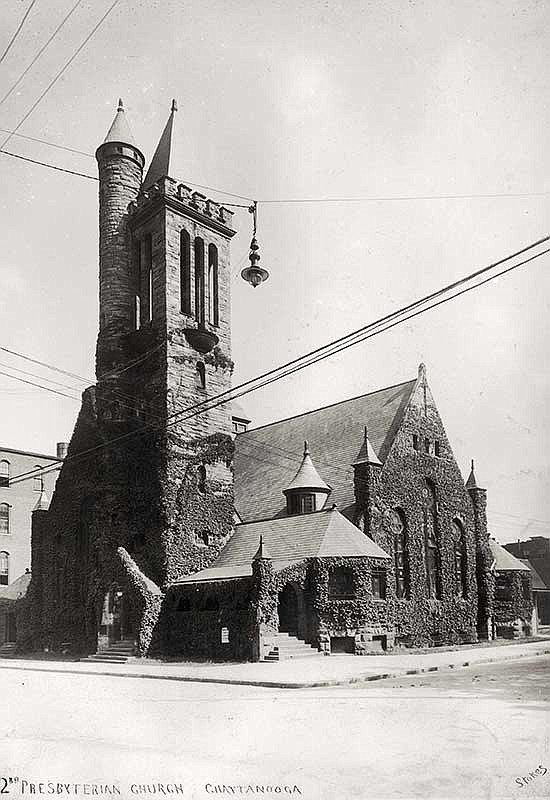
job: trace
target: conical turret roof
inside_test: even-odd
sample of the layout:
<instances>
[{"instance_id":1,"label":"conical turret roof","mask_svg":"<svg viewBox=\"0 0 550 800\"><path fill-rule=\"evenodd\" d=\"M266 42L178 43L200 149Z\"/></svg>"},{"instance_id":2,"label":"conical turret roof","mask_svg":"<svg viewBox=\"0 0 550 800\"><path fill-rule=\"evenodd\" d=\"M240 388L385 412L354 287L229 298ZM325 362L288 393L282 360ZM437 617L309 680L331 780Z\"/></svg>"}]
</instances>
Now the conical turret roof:
<instances>
[{"instance_id":1,"label":"conical turret roof","mask_svg":"<svg viewBox=\"0 0 550 800\"><path fill-rule=\"evenodd\" d=\"M372 464L378 466L383 466L375 451L368 437L367 426L364 426L364 440L357 458L353 463L353 466L361 464Z\"/></svg>"},{"instance_id":2,"label":"conical turret roof","mask_svg":"<svg viewBox=\"0 0 550 800\"><path fill-rule=\"evenodd\" d=\"M128 144L137 147L132 133L129 126L125 113L122 99L119 98L117 111L114 119L104 140L103 144L111 142L115 142L123 144Z\"/></svg>"},{"instance_id":3,"label":"conical turret roof","mask_svg":"<svg viewBox=\"0 0 550 800\"><path fill-rule=\"evenodd\" d=\"M253 555L252 561L261 560L266 560L271 558L271 557L263 540L263 536L260 534L259 542L259 546L254 556Z\"/></svg>"},{"instance_id":4,"label":"conical turret roof","mask_svg":"<svg viewBox=\"0 0 550 800\"><path fill-rule=\"evenodd\" d=\"M472 458L471 465L471 469L470 474L465 484L467 489L476 488L480 488L478 485L474 470L474 461Z\"/></svg>"},{"instance_id":5,"label":"conical turret roof","mask_svg":"<svg viewBox=\"0 0 550 800\"><path fill-rule=\"evenodd\" d=\"M177 109L177 102L173 99L170 115L160 139L143 183L143 189L146 190L156 183L159 179L170 175L171 160L172 154L172 139L175 116Z\"/></svg>"},{"instance_id":6,"label":"conical turret roof","mask_svg":"<svg viewBox=\"0 0 550 800\"><path fill-rule=\"evenodd\" d=\"M283 489L284 494L293 490L306 489L329 493L331 489L321 477L318 472L310 456L307 440L304 444L304 453L302 462L295 476L290 485Z\"/></svg>"}]
</instances>

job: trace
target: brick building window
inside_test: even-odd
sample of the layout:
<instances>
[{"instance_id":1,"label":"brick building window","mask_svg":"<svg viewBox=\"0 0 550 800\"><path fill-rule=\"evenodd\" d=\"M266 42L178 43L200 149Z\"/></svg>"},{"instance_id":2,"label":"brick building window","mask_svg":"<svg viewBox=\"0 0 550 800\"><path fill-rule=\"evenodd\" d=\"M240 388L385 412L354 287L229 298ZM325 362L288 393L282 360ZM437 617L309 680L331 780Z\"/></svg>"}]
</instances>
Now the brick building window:
<instances>
[{"instance_id":1,"label":"brick building window","mask_svg":"<svg viewBox=\"0 0 550 800\"><path fill-rule=\"evenodd\" d=\"M10 534L10 506L6 503L2 503L0 506L0 534Z\"/></svg>"},{"instance_id":2,"label":"brick building window","mask_svg":"<svg viewBox=\"0 0 550 800\"><path fill-rule=\"evenodd\" d=\"M0 585L9 585L9 554L3 550L0 554Z\"/></svg>"},{"instance_id":3,"label":"brick building window","mask_svg":"<svg viewBox=\"0 0 550 800\"><path fill-rule=\"evenodd\" d=\"M6 460L2 460L0 463L0 487L9 487L10 483L10 463Z\"/></svg>"},{"instance_id":4,"label":"brick building window","mask_svg":"<svg viewBox=\"0 0 550 800\"><path fill-rule=\"evenodd\" d=\"M343 567L336 567L331 570L329 577L328 589L330 600L339 600L354 599L356 595L353 573L351 569Z\"/></svg>"},{"instance_id":5,"label":"brick building window","mask_svg":"<svg viewBox=\"0 0 550 800\"><path fill-rule=\"evenodd\" d=\"M204 242L202 238L196 237L194 244L195 274L195 317L199 323L204 323L205 319L205 295L204 254Z\"/></svg>"},{"instance_id":6,"label":"brick building window","mask_svg":"<svg viewBox=\"0 0 550 800\"><path fill-rule=\"evenodd\" d=\"M452 524L453 529L454 551L455 595L460 598L465 598L467 594L467 569L466 550L465 533L462 525L459 520L454 520Z\"/></svg>"},{"instance_id":7,"label":"brick building window","mask_svg":"<svg viewBox=\"0 0 550 800\"><path fill-rule=\"evenodd\" d=\"M386 571L380 567L372 570L371 579L371 584L372 594L374 599L382 600L386 600Z\"/></svg>"},{"instance_id":8,"label":"brick building window","mask_svg":"<svg viewBox=\"0 0 550 800\"><path fill-rule=\"evenodd\" d=\"M33 490L41 492L44 488L43 481L43 476L41 471L42 469L41 465L35 465L34 469L35 471L40 470L40 473L33 476Z\"/></svg>"},{"instance_id":9,"label":"brick building window","mask_svg":"<svg viewBox=\"0 0 550 800\"><path fill-rule=\"evenodd\" d=\"M427 584L427 593L430 598L440 598L439 554L438 535L437 500L435 486L431 480L426 480L426 485L424 491L425 502L423 511L424 523L425 560Z\"/></svg>"},{"instance_id":10,"label":"brick building window","mask_svg":"<svg viewBox=\"0 0 550 800\"><path fill-rule=\"evenodd\" d=\"M184 228L180 233L180 304L181 312L187 315L192 315L191 298L191 241L189 233Z\"/></svg>"},{"instance_id":11,"label":"brick building window","mask_svg":"<svg viewBox=\"0 0 550 800\"><path fill-rule=\"evenodd\" d=\"M394 551L394 559L396 582L396 594L398 598L409 598L409 571L408 546L406 524L406 520L403 510L398 508L392 511L391 524L393 533Z\"/></svg>"},{"instance_id":12,"label":"brick building window","mask_svg":"<svg viewBox=\"0 0 550 800\"><path fill-rule=\"evenodd\" d=\"M218 277L218 250L214 244L209 244L208 249L208 288L209 310L209 320L211 324L218 326L219 322L219 300Z\"/></svg>"}]
</instances>

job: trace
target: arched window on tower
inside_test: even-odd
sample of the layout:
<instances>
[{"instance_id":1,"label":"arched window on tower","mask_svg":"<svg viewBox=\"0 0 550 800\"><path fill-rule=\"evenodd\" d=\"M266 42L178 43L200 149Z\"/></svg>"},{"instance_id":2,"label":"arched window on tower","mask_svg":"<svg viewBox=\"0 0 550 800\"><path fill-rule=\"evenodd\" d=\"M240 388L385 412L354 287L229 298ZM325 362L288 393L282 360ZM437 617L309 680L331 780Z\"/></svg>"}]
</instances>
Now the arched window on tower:
<instances>
[{"instance_id":1,"label":"arched window on tower","mask_svg":"<svg viewBox=\"0 0 550 800\"><path fill-rule=\"evenodd\" d=\"M197 237L194 243L195 275L195 317L199 323L204 323L205 319L205 286L204 263L204 242L201 238Z\"/></svg>"},{"instance_id":2,"label":"arched window on tower","mask_svg":"<svg viewBox=\"0 0 550 800\"><path fill-rule=\"evenodd\" d=\"M142 273L141 264L141 241L138 240L134 242L134 325L135 330L139 329L141 325L141 300L142 282L141 277Z\"/></svg>"},{"instance_id":3,"label":"arched window on tower","mask_svg":"<svg viewBox=\"0 0 550 800\"><path fill-rule=\"evenodd\" d=\"M209 319L210 323L217 326L219 322L218 265L218 250L214 244L209 244L208 249L208 287L209 309Z\"/></svg>"},{"instance_id":4,"label":"arched window on tower","mask_svg":"<svg viewBox=\"0 0 550 800\"><path fill-rule=\"evenodd\" d=\"M9 585L9 555L5 550L0 553L0 585Z\"/></svg>"},{"instance_id":5,"label":"arched window on tower","mask_svg":"<svg viewBox=\"0 0 550 800\"><path fill-rule=\"evenodd\" d=\"M6 460L2 460L0 463L0 487L9 487L10 483L10 463Z\"/></svg>"},{"instance_id":6,"label":"arched window on tower","mask_svg":"<svg viewBox=\"0 0 550 800\"><path fill-rule=\"evenodd\" d=\"M10 506L6 503L0 503L0 534L10 534Z\"/></svg>"},{"instance_id":7,"label":"arched window on tower","mask_svg":"<svg viewBox=\"0 0 550 800\"><path fill-rule=\"evenodd\" d=\"M196 376L197 387L201 389L206 389L206 372L205 365L202 361L198 361L196 367L196 371L197 375Z\"/></svg>"},{"instance_id":8,"label":"arched window on tower","mask_svg":"<svg viewBox=\"0 0 550 800\"><path fill-rule=\"evenodd\" d=\"M440 598L439 553L437 507L437 498L435 484L427 478L424 493L425 498L424 509L424 533L425 559L427 582L427 588L428 598Z\"/></svg>"},{"instance_id":9,"label":"arched window on tower","mask_svg":"<svg viewBox=\"0 0 550 800\"><path fill-rule=\"evenodd\" d=\"M406 519L403 510L398 508L392 511L391 521L393 534L394 548L394 558L396 582L396 594L398 598L409 598L409 571L408 546L406 524Z\"/></svg>"},{"instance_id":10,"label":"arched window on tower","mask_svg":"<svg viewBox=\"0 0 550 800\"><path fill-rule=\"evenodd\" d=\"M465 535L464 528L459 520L455 519L452 524L453 529L454 549L455 595L460 598L465 598L467 594L467 564Z\"/></svg>"},{"instance_id":11,"label":"arched window on tower","mask_svg":"<svg viewBox=\"0 0 550 800\"><path fill-rule=\"evenodd\" d=\"M192 314L191 301L191 241L189 233L183 228L180 233L180 305L182 313L190 316Z\"/></svg>"}]
</instances>

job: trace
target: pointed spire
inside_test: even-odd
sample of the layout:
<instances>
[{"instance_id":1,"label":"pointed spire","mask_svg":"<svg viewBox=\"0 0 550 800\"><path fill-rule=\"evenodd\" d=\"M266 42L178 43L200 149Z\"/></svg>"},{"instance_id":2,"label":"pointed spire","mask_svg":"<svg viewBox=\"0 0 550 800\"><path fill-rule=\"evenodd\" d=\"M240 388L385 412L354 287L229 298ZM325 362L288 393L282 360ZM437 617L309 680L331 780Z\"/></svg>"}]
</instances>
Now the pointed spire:
<instances>
[{"instance_id":1,"label":"pointed spire","mask_svg":"<svg viewBox=\"0 0 550 800\"><path fill-rule=\"evenodd\" d=\"M50 501L48 496L43 486L40 493L40 494L36 503L33 509L33 511L39 510L43 510L47 511L49 509Z\"/></svg>"},{"instance_id":2,"label":"pointed spire","mask_svg":"<svg viewBox=\"0 0 550 800\"><path fill-rule=\"evenodd\" d=\"M471 463L471 469L470 474L466 482L466 488L470 489L475 488L480 488L477 483L477 481L474 470L474 461L472 458Z\"/></svg>"},{"instance_id":3,"label":"pointed spire","mask_svg":"<svg viewBox=\"0 0 550 800\"><path fill-rule=\"evenodd\" d=\"M259 546L254 556L253 557L252 561L265 560L271 559L267 549L263 542L263 536L260 535L259 542Z\"/></svg>"},{"instance_id":4,"label":"pointed spire","mask_svg":"<svg viewBox=\"0 0 550 800\"><path fill-rule=\"evenodd\" d=\"M364 440L357 458L352 465L353 466L361 464L371 464L377 466L382 466L382 464L369 440L367 427L365 424L364 429Z\"/></svg>"},{"instance_id":5,"label":"pointed spire","mask_svg":"<svg viewBox=\"0 0 550 800\"><path fill-rule=\"evenodd\" d=\"M103 143L114 142L131 145L136 147L135 141L126 118L123 102L119 97L117 111L114 119L105 138Z\"/></svg>"},{"instance_id":6,"label":"pointed spire","mask_svg":"<svg viewBox=\"0 0 550 800\"><path fill-rule=\"evenodd\" d=\"M159 179L170 175L170 165L172 153L172 138L175 115L177 111L177 104L176 99L172 100L171 112L160 139L143 183L143 190L146 190L156 183Z\"/></svg>"},{"instance_id":7,"label":"pointed spire","mask_svg":"<svg viewBox=\"0 0 550 800\"><path fill-rule=\"evenodd\" d=\"M290 485L283 489L284 494L293 490L306 489L314 491L329 493L331 489L321 477L318 472L311 458L307 440L304 443L304 452L302 462Z\"/></svg>"}]
</instances>

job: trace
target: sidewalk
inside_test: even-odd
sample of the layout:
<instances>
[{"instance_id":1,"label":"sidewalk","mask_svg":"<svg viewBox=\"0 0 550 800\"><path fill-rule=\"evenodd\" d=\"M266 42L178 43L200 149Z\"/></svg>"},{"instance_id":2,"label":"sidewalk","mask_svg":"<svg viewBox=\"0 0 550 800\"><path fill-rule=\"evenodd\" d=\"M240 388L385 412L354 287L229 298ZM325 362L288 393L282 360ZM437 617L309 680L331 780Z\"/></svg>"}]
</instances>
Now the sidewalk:
<instances>
[{"instance_id":1,"label":"sidewalk","mask_svg":"<svg viewBox=\"0 0 550 800\"><path fill-rule=\"evenodd\" d=\"M257 686L261 687L294 689L332 686L469 666L483 663L500 662L550 653L550 639L522 644L504 644L440 652L391 654L376 656L335 655L328 657L323 656L272 663L205 663L187 662L171 663L151 662L145 659L121 664L113 664L67 661L51 661L31 659L8 659L0 661L0 669L12 669L44 672L157 679L179 681Z\"/></svg>"}]
</instances>

